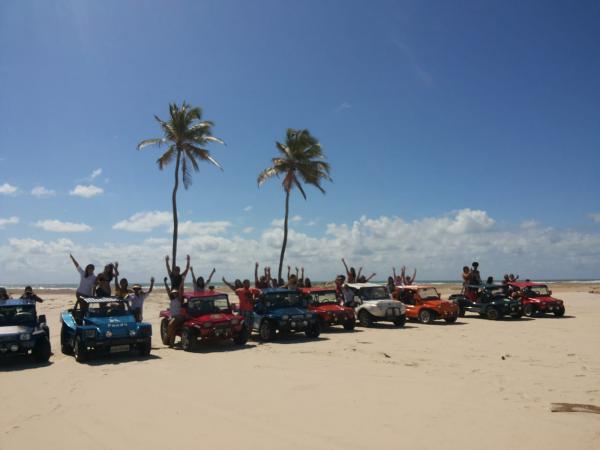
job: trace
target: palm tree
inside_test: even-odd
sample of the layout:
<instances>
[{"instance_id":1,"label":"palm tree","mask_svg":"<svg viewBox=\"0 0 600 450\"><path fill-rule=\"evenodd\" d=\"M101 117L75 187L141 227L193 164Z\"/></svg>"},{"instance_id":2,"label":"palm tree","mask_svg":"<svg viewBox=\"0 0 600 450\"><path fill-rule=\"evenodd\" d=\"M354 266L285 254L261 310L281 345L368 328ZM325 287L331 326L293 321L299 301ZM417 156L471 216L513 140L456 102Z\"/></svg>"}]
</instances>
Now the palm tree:
<instances>
[{"instance_id":1,"label":"palm tree","mask_svg":"<svg viewBox=\"0 0 600 450\"><path fill-rule=\"evenodd\" d=\"M287 129L285 144L276 141L276 146L281 155L272 159L272 165L261 172L257 180L259 188L266 181L274 176L283 176L282 185L286 195L285 202L284 233L278 271L278 279L282 279L282 270L288 235L289 199L292 188L297 187L303 197L307 199L302 183L313 185L324 194L325 192L320 183L323 179L331 181L329 164L324 161L325 157L320 144L306 129L302 130Z\"/></svg>"},{"instance_id":2,"label":"palm tree","mask_svg":"<svg viewBox=\"0 0 600 450\"><path fill-rule=\"evenodd\" d=\"M169 145L168 150L156 161L161 170L175 159L174 187L172 193L173 227L172 260L172 267L176 266L178 230L177 195L179 184L179 176L181 171L184 188L188 189L192 183L191 170L198 171L199 167L198 161L208 161L222 170L221 166L210 154L209 150L205 149L206 144L213 142L223 144L222 140L211 135L211 129L214 125L212 121L201 121L202 110L197 107L192 107L185 102L179 107L175 102L169 105L170 120L165 121L155 116L163 132L163 137L143 140L137 146L138 151L149 145Z\"/></svg>"}]
</instances>

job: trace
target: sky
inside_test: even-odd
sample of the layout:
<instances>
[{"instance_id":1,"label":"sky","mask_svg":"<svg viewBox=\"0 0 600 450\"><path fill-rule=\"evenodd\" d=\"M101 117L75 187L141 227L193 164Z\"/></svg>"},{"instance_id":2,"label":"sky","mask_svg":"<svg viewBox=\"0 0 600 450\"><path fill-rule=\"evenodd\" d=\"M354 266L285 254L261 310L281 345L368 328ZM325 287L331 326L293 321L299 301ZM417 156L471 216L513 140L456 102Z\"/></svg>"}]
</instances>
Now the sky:
<instances>
[{"instance_id":1,"label":"sky","mask_svg":"<svg viewBox=\"0 0 600 450\"><path fill-rule=\"evenodd\" d=\"M166 119L169 103L186 101L203 109L203 118L215 122L213 133L227 143L209 148L224 170L203 163L190 188L179 192L181 231L179 255L190 254L198 275L217 268L217 277L251 277L255 260L276 268L281 245L284 193L277 178L258 188L256 178L276 154L275 142L283 139L287 128L305 128L318 138L332 169L333 183L325 183L326 195L308 186L306 201L295 191L291 199L291 229L286 264L306 267L311 279L326 280L343 271L340 258L384 280L395 266L417 267L419 279L458 279L462 266L478 259L482 274L498 276L511 271L532 278L600 278L600 26L600 3L596 1L244 1L49 1L7 0L0 2L0 283L76 283L78 278L67 256L70 251L83 263L119 261L123 274L134 280L164 276L164 255L170 253L172 165L160 172L156 164L161 148L135 149L139 140L161 136L154 114Z\"/></svg>"}]
</instances>

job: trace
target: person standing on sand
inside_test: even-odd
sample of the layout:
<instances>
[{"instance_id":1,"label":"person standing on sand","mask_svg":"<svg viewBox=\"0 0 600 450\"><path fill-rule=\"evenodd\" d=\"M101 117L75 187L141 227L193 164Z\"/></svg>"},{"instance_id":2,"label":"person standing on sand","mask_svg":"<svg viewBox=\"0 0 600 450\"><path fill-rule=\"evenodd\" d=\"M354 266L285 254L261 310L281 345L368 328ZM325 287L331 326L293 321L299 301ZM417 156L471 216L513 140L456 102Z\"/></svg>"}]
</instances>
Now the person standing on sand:
<instances>
[{"instance_id":1,"label":"person standing on sand","mask_svg":"<svg viewBox=\"0 0 600 450\"><path fill-rule=\"evenodd\" d=\"M171 289L178 290L180 286L184 281L188 273L190 266L190 255L186 255L186 268L182 274L179 266L175 266L172 270L169 264L169 258L168 254L165 258L167 273L170 279L171 285Z\"/></svg>"},{"instance_id":2,"label":"person standing on sand","mask_svg":"<svg viewBox=\"0 0 600 450\"><path fill-rule=\"evenodd\" d=\"M241 288L235 290L236 295L238 296L239 302L239 307L240 313L245 319L249 319L252 315L254 303L255 301L261 293L260 289L252 288L248 279L244 279L243 283Z\"/></svg>"},{"instance_id":3,"label":"person standing on sand","mask_svg":"<svg viewBox=\"0 0 600 450\"><path fill-rule=\"evenodd\" d=\"M133 294L129 295L128 298L130 305L135 317L137 322L142 322L143 318L143 306L146 299L151 293L153 289L155 280L151 276L149 289L146 293L142 291L142 286L136 283L133 287Z\"/></svg>"},{"instance_id":4,"label":"person standing on sand","mask_svg":"<svg viewBox=\"0 0 600 450\"><path fill-rule=\"evenodd\" d=\"M96 277L94 273L95 268L93 264L88 264L84 271L77 262L71 253L70 257L72 261L80 275L80 283L77 289L76 294L77 302L83 297L90 297L94 296L95 290L96 281Z\"/></svg>"},{"instance_id":5,"label":"person standing on sand","mask_svg":"<svg viewBox=\"0 0 600 450\"><path fill-rule=\"evenodd\" d=\"M466 293L469 288L468 287L470 283L471 277L471 272L468 266L463 266L462 277L463 282L462 283L462 291L461 291L463 294Z\"/></svg>"},{"instance_id":6,"label":"person standing on sand","mask_svg":"<svg viewBox=\"0 0 600 450\"><path fill-rule=\"evenodd\" d=\"M170 304L169 309L170 313L170 317L167 328L167 341L169 347L174 347L176 336L178 330L184 322L185 318L182 313L183 297L183 290L184 283L182 279L178 289L171 289L169 294ZM166 276L164 279L165 287L168 287Z\"/></svg>"}]
</instances>

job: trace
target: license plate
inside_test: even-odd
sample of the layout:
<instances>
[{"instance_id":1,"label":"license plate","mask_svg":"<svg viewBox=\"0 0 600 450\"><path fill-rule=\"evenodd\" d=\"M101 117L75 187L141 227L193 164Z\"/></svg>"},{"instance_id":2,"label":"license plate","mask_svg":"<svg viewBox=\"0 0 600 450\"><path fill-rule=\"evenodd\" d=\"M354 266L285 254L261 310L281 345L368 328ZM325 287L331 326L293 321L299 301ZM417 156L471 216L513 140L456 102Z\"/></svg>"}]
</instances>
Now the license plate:
<instances>
[{"instance_id":1,"label":"license plate","mask_svg":"<svg viewBox=\"0 0 600 450\"><path fill-rule=\"evenodd\" d=\"M116 345L118 346L114 346L110 347L110 353L128 352L130 350L130 346L128 345Z\"/></svg>"}]
</instances>

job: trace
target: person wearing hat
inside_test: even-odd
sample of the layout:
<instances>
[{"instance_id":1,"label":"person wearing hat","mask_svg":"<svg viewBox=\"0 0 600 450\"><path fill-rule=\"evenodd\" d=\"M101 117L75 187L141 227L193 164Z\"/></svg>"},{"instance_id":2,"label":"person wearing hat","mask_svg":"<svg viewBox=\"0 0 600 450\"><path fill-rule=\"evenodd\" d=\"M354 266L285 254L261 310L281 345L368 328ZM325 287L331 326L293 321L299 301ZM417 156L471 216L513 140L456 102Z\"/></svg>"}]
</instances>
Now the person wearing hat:
<instances>
[{"instance_id":1,"label":"person wearing hat","mask_svg":"<svg viewBox=\"0 0 600 450\"><path fill-rule=\"evenodd\" d=\"M145 300L149 296L153 289L154 285L154 277L151 277L149 290L147 292L143 292L141 284L134 284L132 288L133 293L128 296L129 303L137 322L141 322L143 318L143 305Z\"/></svg>"},{"instance_id":2,"label":"person wearing hat","mask_svg":"<svg viewBox=\"0 0 600 450\"><path fill-rule=\"evenodd\" d=\"M24 292L21 296L20 299L29 300L33 300L36 302L42 303L43 301L44 300L35 294L34 294L31 286L26 286L24 290Z\"/></svg>"}]
</instances>

